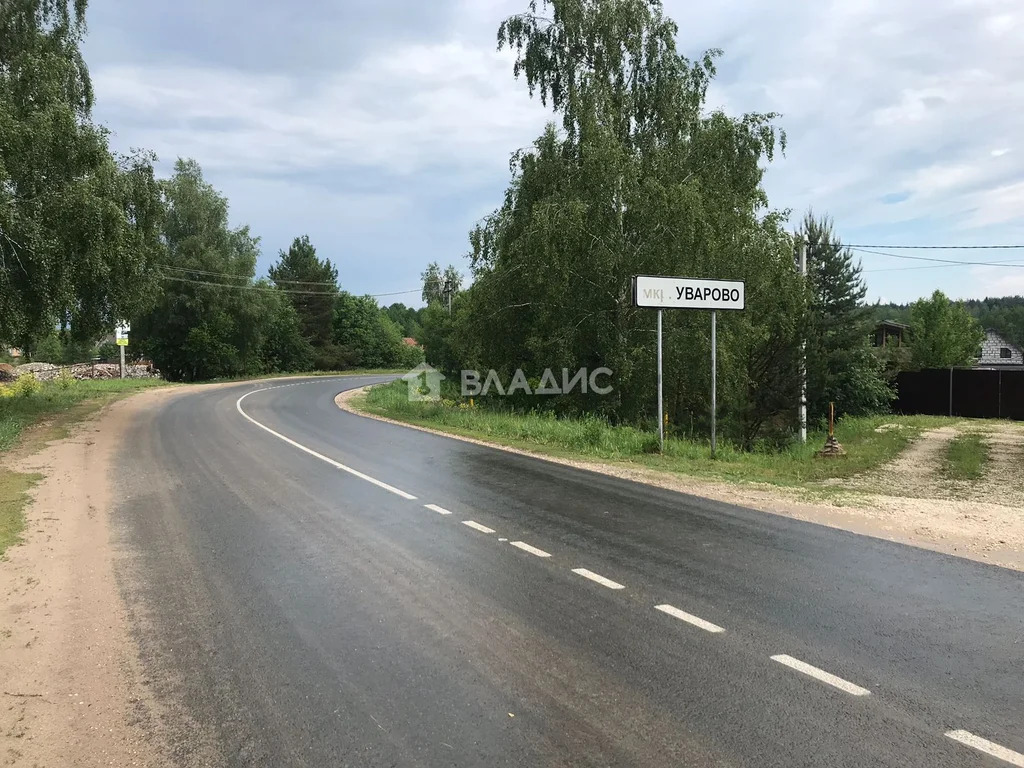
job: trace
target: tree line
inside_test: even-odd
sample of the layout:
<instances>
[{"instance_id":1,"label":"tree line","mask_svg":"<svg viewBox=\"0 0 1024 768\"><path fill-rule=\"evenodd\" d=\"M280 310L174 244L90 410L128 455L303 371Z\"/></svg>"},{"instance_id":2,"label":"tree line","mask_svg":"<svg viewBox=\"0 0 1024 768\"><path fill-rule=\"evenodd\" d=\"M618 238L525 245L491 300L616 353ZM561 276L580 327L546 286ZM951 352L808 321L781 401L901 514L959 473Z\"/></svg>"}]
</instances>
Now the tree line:
<instances>
[{"instance_id":1,"label":"tree line","mask_svg":"<svg viewBox=\"0 0 1024 768\"><path fill-rule=\"evenodd\" d=\"M539 375L544 369L609 367L614 371L614 392L607 397L591 392L553 399L489 402L487 407L548 408L560 414L592 413L613 422L654 425L654 313L631 306L631 277L643 273L745 280L747 311L721 314L719 328L719 422L726 436L749 448L778 445L792 436L805 359L811 421L823 419L830 401L849 415L886 410L893 397L893 372L904 366L965 361L980 337L979 326L964 309L938 294L908 309L918 357L910 361L878 354L869 341L877 310L866 305L862 272L825 217L808 214L794 233L788 226L790 212L771 207L762 184L765 169L787 145L776 114L730 115L706 103L720 51L711 50L691 60L677 50L678 29L657 0L534 0L498 28L498 45L514 54L513 73L552 110L553 119L530 146L512 154L511 179L500 206L469 232L472 285L464 287L459 269L432 264L423 271L423 307L387 306L340 289L336 267L305 237L296 238L263 279L255 276L260 241L247 228L228 225L228 201L207 182L195 160L179 160L170 179L156 178L152 153L113 154L105 130L91 120L93 92L81 49L87 0L8 0L0 10L0 342L66 356L130 318L133 350L144 352L171 379L194 380L291 370L415 366L423 352L402 340L411 336L423 345L431 363L456 377L464 367ZM704 435L710 418L710 333L707 313L676 311L665 313L666 414L672 431ZM797 242L806 243L808 276L797 270Z\"/></svg>"},{"instance_id":2,"label":"tree line","mask_svg":"<svg viewBox=\"0 0 1024 768\"><path fill-rule=\"evenodd\" d=\"M179 160L170 179L156 179L153 153L140 151L124 157L110 151L107 131L92 121L93 89L81 48L86 22L86 0L10 0L0 7L0 343L21 348L31 357L60 363L110 349L95 344L121 320L132 321L131 352L149 357L168 379L194 380L295 370L411 367L423 358L421 350L403 341L405 319L398 308L383 310L372 297L352 295L338 287L336 267L318 256L308 237L298 237L262 280L254 277L260 242L247 227L228 226L228 201L206 182L196 161Z\"/></svg>"},{"instance_id":3,"label":"tree line","mask_svg":"<svg viewBox=\"0 0 1024 768\"><path fill-rule=\"evenodd\" d=\"M453 376L462 368L492 369L509 378L517 368L535 376L547 368L609 367L614 371L614 394L579 393L557 398L484 400L485 407L546 408L562 414L596 414L610 421L652 425L663 415L655 413L655 313L631 305L631 277L637 274L683 275L746 281L747 310L719 314L718 353L719 424L727 436L750 449L789 441L795 429L803 359L806 363L810 419L821 422L831 401L846 415L886 411L894 397L893 374L904 362L888 360L871 347L872 318L859 265L838 240L828 219L808 214L796 232L787 231L788 212L771 208L761 182L766 167L787 144L775 114L750 113L734 117L707 105L707 91L716 73L717 49L690 60L676 49L678 28L656 0L531 0L526 11L501 23L497 45L514 53L513 75L553 110L554 119L530 147L513 154L511 180L501 205L469 233L473 284L465 290L430 303L422 323L428 361ZM710 318L706 312L672 311L664 313L666 417L672 430L706 436L710 418ZM797 242L807 243L807 279L797 270Z\"/></svg>"}]
</instances>

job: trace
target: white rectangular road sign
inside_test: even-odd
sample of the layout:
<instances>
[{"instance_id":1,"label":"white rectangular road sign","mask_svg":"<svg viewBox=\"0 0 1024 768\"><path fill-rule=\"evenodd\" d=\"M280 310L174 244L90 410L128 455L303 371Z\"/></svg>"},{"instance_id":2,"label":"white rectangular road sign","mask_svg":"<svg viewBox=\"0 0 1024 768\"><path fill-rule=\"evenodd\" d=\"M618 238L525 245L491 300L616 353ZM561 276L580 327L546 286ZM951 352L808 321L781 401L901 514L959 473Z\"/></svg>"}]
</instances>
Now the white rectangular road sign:
<instances>
[{"instance_id":1,"label":"white rectangular road sign","mask_svg":"<svg viewBox=\"0 0 1024 768\"><path fill-rule=\"evenodd\" d=\"M666 309L742 310L745 306L745 282L672 277L638 276L634 280L634 304L638 307Z\"/></svg>"}]
</instances>

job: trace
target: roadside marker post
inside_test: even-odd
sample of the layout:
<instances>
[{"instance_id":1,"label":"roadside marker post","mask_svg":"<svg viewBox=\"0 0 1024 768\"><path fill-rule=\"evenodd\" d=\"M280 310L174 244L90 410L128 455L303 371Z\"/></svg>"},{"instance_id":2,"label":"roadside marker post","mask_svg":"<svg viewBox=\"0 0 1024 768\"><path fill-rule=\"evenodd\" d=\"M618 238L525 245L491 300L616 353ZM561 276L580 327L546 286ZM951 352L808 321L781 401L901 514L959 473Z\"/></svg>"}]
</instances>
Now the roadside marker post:
<instances>
[{"instance_id":1,"label":"roadside marker post","mask_svg":"<svg viewBox=\"0 0 1024 768\"><path fill-rule=\"evenodd\" d=\"M717 310L736 310L741 311L745 309L745 283L741 281L638 275L633 278L633 292L634 306L641 308L654 308L658 310L657 336L657 371L659 442L661 453L664 449L663 363L663 324L662 315L664 309L699 309L711 311L711 448L713 458L717 451Z\"/></svg>"},{"instance_id":2,"label":"roadside marker post","mask_svg":"<svg viewBox=\"0 0 1024 768\"><path fill-rule=\"evenodd\" d=\"M116 343L119 348L120 368L120 379L126 379L126 370L125 349L129 342L128 335L130 331L130 324L126 322L119 322L115 329L115 339Z\"/></svg>"}]
</instances>

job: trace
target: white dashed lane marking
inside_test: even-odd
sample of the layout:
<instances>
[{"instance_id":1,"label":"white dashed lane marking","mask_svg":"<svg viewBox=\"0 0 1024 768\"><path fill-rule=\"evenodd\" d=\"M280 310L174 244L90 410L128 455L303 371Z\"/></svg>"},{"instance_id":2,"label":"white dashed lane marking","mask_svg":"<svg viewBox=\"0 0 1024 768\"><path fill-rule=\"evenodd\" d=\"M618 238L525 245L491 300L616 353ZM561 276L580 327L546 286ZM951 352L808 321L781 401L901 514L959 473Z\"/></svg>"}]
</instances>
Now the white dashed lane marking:
<instances>
[{"instance_id":1,"label":"white dashed lane marking","mask_svg":"<svg viewBox=\"0 0 1024 768\"><path fill-rule=\"evenodd\" d=\"M771 656L771 659L784 665L832 686L854 696L864 696L869 695L870 691L804 662L784 654Z\"/></svg>"},{"instance_id":2,"label":"white dashed lane marking","mask_svg":"<svg viewBox=\"0 0 1024 768\"><path fill-rule=\"evenodd\" d=\"M608 588L616 590L624 589L624 585L618 583L610 580L585 568L573 569L573 573L584 577Z\"/></svg>"},{"instance_id":3,"label":"white dashed lane marking","mask_svg":"<svg viewBox=\"0 0 1024 768\"><path fill-rule=\"evenodd\" d=\"M521 541L512 541L511 545L538 557L545 558L550 557L550 554L544 551L534 547Z\"/></svg>"},{"instance_id":4,"label":"white dashed lane marking","mask_svg":"<svg viewBox=\"0 0 1024 768\"><path fill-rule=\"evenodd\" d=\"M447 516L453 514L448 510L434 504L426 504L424 507L439 514Z\"/></svg>"},{"instance_id":5,"label":"white dashed lane marking","mask_svg":"<svg viewBox=\"0 0 1024 768\"><path fill-rule=\"evenodd\" d=\"M656 609L676 618L695 626L712 633L719 633L724 632L723 628L719 626L667 604L656 606Z\"/></svg>"},{"instance_id":6,"label":"white dashed lane marking","mask_svg":"<svg viewBox=\"0 0 1024 768\"><path fill-rule=\"evenodd\" d=\"M953 730L944 734L949 738L1014 766L1024 768L1024 755L1009 749L964 730Z\"/></svg>"},{"instance_id":7,"label":"white dashed lane marking","mask_svg":"<svg viewBox=\"0 0 1024 768\"><path fill-rule=\"evenodd\" d=\"M495 530L480 524L471 520L467 520L463 521L463 525L467 526L482 533L491 534L495 533Z\"/></svg>"}]
</instances>

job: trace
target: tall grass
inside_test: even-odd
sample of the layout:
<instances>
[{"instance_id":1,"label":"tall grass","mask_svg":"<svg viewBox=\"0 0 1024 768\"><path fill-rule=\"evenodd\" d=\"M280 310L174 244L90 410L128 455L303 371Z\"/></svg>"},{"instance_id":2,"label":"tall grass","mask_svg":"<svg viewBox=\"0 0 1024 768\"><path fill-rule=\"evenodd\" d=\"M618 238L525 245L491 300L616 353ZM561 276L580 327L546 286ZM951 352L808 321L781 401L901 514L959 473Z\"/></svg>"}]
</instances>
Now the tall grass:
<instances>
[{"instance_id":1,"label":"tall grass","mask_svg":"<svg viewBox=\"0 0 1024 768\"><path fill-rule=\"evenodd\" d=\"M774 452L745 452L729 442L720 440L716 459L711 457L710 442L668 437L663 455L657 452L657 434L628 426L613 426L598 418L558 418L548 413L510 413L470 407L465 402L409 402L403 381L372 387L364 398L356 401L356 406L370 413L447 432L564 457L633 463L657 469L738 482L762 482L780 485L796 485L865 473L893 458L924 429L939 426L950 421L939 417L907 417L879 416L842 419L837 426L836 435L849 454L842 459L819 459L815 454L824 445L825 433L811 433L807 444L794 444Z\"/></svg>"}]
</instances>

